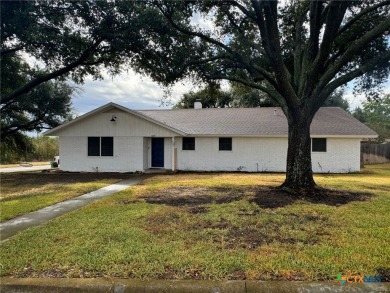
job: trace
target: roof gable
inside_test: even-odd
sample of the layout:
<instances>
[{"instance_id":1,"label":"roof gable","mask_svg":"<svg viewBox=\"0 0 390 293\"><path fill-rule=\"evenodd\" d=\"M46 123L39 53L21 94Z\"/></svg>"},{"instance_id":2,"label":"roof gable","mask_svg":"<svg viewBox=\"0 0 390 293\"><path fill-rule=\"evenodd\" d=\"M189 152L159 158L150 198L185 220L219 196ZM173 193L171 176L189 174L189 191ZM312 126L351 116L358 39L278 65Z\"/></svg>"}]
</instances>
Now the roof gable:
<instances>
[{"instance_id":1,"label":"roof gable","mask_svg":"<svg viewBox=\"0 0 390 293\"><path fill-rule=\"evenodd\" d=\"M150 117L147 117L138 112L119 105L114 103L109 103L102 106L61 125L45 132L44 135L55 136L61 135L61 133L68 129L73 127L96 116L100 114L107 113L109 114L113 111L118 111L135 116L136 117L149 122L157 126L162 127L170 131L180 135L184 135L185 134L176 129L159 121L157 121Z\"/></svg>"}]
</instances>

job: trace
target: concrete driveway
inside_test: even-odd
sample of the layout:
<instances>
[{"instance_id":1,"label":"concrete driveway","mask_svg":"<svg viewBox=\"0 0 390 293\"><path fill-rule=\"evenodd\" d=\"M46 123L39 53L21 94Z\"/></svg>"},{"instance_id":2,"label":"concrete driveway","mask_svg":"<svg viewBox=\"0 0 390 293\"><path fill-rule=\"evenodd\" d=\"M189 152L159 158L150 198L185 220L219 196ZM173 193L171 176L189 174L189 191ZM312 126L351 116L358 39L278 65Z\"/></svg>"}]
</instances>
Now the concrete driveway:
<instances>
[{"instance_id":1,"label":"concrete driveway","mask_svg":"<svg viewBox=\"0 0 390 293\"><path fill-rule=\"evenodd\" d=\"M21 167L4 168L0 168L0 173L9 173L26 172L39 171L49 169L51 168L50 164L47 165L37 166L24 167L20 166Z\"/></svg>"}]
</instances>

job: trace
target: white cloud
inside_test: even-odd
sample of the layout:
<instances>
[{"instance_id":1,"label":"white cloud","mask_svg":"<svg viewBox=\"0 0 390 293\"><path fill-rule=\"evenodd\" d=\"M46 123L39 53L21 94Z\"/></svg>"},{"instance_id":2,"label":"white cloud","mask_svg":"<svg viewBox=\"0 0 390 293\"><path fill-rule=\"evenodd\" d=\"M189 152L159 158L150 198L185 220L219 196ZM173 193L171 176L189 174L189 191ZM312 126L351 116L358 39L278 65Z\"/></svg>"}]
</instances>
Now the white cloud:
<instances>
[{"instance_id":1,"label":"white cloud","mask_svg":"<svg viewBox=\"0 0 390 293\"><path fill-rule=\"evenodd\" d=\"M112 78L107 73L103 74L104 80L94 80L91 78L87 78L84 84L80 86L81 91L73 96L73 103L76 113L81 114L85 113L105 104L111 102L117 103L126 107L133 109L147 109L168 108L172 107L161 105L161 100L164 95L164 89L148 77L141 76L133 71L129 71L128 73L119 75ZM172 87L171 96L172 105L176 103L185 92L196 89L189 81L185 81L176 84Z\"/></svg>"},{"instance_id":2,"label":"white cloud","mask_svg":"<svg viewBox=\"0 0 390 293\"><path fill-rule=\"evenodd\" d=\"M363 102L367 101L367 100L364 94L356 95L353 94L352 85L351 86L347 88L347 90L343 97L347 100L348 100L350 106L350 110L352 110L352 111L358 107L362 107ZM390 94L390 80L383 85L383 87L382 91L384 95L389 94Z\"/></svg>"}]
</instances>

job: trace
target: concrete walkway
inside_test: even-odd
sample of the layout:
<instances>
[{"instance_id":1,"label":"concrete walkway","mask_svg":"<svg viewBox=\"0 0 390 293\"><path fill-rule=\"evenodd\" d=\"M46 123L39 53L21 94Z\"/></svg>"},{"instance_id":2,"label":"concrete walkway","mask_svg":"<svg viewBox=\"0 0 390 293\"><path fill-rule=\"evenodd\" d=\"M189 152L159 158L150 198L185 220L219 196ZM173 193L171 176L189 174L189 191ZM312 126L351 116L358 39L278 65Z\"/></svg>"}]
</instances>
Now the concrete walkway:
<instances>
[{"instance_id":1,"label":"concrete walkway","mask_svg":"<svg viewBox=\"0 0 390 293\"><path fill-rule=\"evenodd\" d=\"M133 177L102 188L92 192L55 204L27 214L23 215L2 223L0 223L0 241L3 241L21 231L33 226L39 225L62 215L78 209L90 203L123 190L142 181L146 176L135 176Z\"/></svg>"}]
</instances>

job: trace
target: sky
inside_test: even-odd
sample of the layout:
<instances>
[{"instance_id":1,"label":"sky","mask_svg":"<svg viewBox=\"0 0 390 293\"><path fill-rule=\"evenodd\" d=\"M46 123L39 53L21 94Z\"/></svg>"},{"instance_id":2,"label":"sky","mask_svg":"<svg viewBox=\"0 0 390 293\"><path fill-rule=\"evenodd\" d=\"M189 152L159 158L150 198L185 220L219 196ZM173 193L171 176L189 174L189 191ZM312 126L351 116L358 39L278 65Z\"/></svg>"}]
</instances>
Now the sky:
<instances>
[{"instance_id":1,"label":"sky","mask_svg":"<svg viewBox=\"0 0 390 293\"><path fill-rule=\"evenodd\" d=\"M95 80L87 77L84 84L77 86L79 90L73 95L73 110L76 115L81 115L86 113L110 102L113 102L131 109L139 110L144 109L169 109L180 100L181 96L185 93L198 90L199 88L188 81L178 83L171 88L170 105L162 105L161 101L165 93L163 88L149 78L141 75L129 70L129 72L113 77L103 73L104 80ZM350 105L350 111L361 105L365 100L364 95L355 96L352 91L352 84L346 88L344 96L348 101ZM192 18L192 23L201 28L215 32L212 20L208 17L202 17L196 13ZM390 77L384 86L383 94L390 94ZM32 64L37 64L36 60L30 56L25 55L26 60ZM222 87L226 90L226 84Z\"/></svg>"},{"instance_id":2,"label":"sky","mask_svg":"<svg viewBox=\"0 0 390 293\"><path fill-rule=\"evenodd\" d=\"M73 96L73 100L74 112L79 115L83 114L107 103L113 102L129 108L137 110L146 109L169 109L176 103L177 103L182 95L192 90L195 91L199 88L193 85L189 81L176 84L171 90L171 105L162 105L161 101L164 94L164 89L147 77L144 77L131 70L129 72L112 78L106 74L103 80L99 80L95 81L90 78L80 87L80 91ZM357 96L353 94L352 89L353 85L351 84L346 89L344 96L349 102L352 111L357 107L361 106L365 99L363 95ZM201 28L215 32L212 20L208 17L202 17L196 13L192 18L192 23ZM390 94L390 77L383 89L384 94Z\"/></svg>"},{"instance_id":3,"label":"sky","mask_svg":"<svg viewBox=\"0 0 390 293\"><path fill-rule=\"evenodd\" d=\"M165 94L165 90L149 78L136 73L131 70L129 72L113 77L104 74L104 80L94 80L88 77L83 85L77 85L78 89L73 96L73 106L76 114L83 114L107 103L113 102L129 108L138 110L145 109L169 109L173 105L162 105L161 101ZM188 82L178 83L171 88L171 99L173 103L177 102L184 93L198 89Z\"/></svg>"},{"instance_id":4,"label":"sky","mask_svg":"<svg viewBox=\"0 0 390 293\"><path fill-rule=\"evenodd\" d=\"M161 105L161 101L164 94L164 89L147 77L142 76L130 70L129 72L115 77L104 75L104 80L92 80L92 78L87 78L84 84L78 86L79 90L73 95L73 104L74 112L78 115L86 113L110 102L113 102L131 109L139 110L144 109L170 109L176 103L177 103L183 94L192 90L194 91L199 89L188 81L179 83L172 87L171 92L172 105ZM366 100L364 96L355 96L352 92L352 86L347 88L344 96L349 102L351 111L362 104L361 103ZM384 86L384 94L390 94L390 79Z\"/></svg>"}]
</instances>

